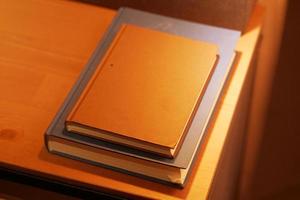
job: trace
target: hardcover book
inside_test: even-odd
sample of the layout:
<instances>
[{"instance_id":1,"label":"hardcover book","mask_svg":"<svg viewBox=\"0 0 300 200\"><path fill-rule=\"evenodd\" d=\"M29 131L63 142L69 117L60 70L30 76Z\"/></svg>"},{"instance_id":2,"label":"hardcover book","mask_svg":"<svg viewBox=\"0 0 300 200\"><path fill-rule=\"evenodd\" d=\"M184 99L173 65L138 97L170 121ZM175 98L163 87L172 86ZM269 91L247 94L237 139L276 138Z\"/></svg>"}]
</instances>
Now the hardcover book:
<instances>
[{"instance_id":1,"label":"hardcover book","mask_svg":"<svg viewBox=\"0 0 300 200\"><path fill-rule=\"evenodd\" d=\"M203 147L202 143L210 120L222 91L224 85L232 67L232 63L235 54L234 49L241 32L171 18L127 8L122 8L118 13L103 39L99 44L86 66L51 123L46 131L45 138L45 142L49 152L95 165L97 165L132 175L137 176L154 181L168 184L175 186L183 187L187 181L195 160L196 160L198 151ZM86 136L82 134L71 133L65 129L65 122L89 82L97 70L99 65L103 60L112 43L120 31L121 27L126 24L129 24L199 41L216 44L219 50L219 57L216 65L207 84L205 92L202 95L199 105L194 111L194 116L186 133L180 149L178 149L177 155L172 159L136 149Z\"/></svg>"},{"instance_id":2,"label":"hardcover book","mask_svg":"<svg viewBox=\"0 0 300 200\"><path fill-rule=\"evenodd\" d=\"M189 128L192 119L216 63L218 50L216 45L145 28L132 25L124 24L116 35L103 59L66 120L66 126L67 130L115 143L173 158L176 154Z\"/></svg>"}]
</instances>

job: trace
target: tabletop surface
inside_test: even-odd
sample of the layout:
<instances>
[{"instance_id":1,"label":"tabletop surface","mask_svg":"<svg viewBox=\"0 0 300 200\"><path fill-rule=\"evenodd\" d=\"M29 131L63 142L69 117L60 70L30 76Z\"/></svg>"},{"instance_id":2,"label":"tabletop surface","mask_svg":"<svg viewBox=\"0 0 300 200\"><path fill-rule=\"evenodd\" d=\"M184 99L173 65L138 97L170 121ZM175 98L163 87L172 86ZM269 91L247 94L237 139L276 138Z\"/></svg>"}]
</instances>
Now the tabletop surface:
<instances>
[{"instance_id":1,"label":"tabletop surface","mask_svg":"<svg viewBox=\"0 0 300 200\"><path fill-rule=\"evenodd\" d=\"M91 54L115 15L116 11L77 2L63 1L45 1L39 0L17 1L8 1L0 0L0 117L0 166L74 184L88 187L127 196L131 195L164 199L204 199L209 195L209 191L229 128L234 111L258 38L261 26L261 11L257 8L247 30L238 43L237 49L242 55L227 85L209 129L208 136L199 154L190 178L185 188L181 190L170 187L106 169L90 165L48 153L44 144L44 133Z\"/></svg>"}]
</instances>

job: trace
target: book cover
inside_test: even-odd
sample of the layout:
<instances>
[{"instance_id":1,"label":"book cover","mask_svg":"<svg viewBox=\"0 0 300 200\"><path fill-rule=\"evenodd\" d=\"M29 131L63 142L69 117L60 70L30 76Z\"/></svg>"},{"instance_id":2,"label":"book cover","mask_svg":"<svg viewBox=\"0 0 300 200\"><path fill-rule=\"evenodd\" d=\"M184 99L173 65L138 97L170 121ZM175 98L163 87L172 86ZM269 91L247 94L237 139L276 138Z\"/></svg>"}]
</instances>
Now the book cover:
<instances>
[{"instance_id":1,"label":"book cover","mask_svg":"<svg viewBox=\"0 0 300 200\"><path fill-rule=\"evenodd\" d=\"M174 157L189 127L191 120L205 90L206 84L209 80L217 60L218 49L216 45L141 27L124 23L115 37L101 62L68 117L66 123L67 130L94 137L96 138L169 157Z\"/></svg>"},{"instance_id":2,"label":"book cover","mask_svg":"<svg viewBox=\"0 0 300 200\"><path fill-rule=\"evenodd\" d=\"M66 143L66 146L70 142L82 146L82 148L94 148L112 152L121 155L128 156L176 168L189 169L186 176L184 183L179 186L183 187L191 171L194 161L197 157L197 153L202 147L202 142L206 132L207 127L232 66L232 62L234 55L234 49L239 38L241 32L202 24L194 23L127 8L121 8L115 19L111 25L102 41L98 45L86 66L51 123L45 133L45 143L49 152L57 154L91 164L101 166L154 181L158 182L169 183L160 179L144 175L137 172L125 170L114 166L105 164L95 160L90 160L79 155L64 153L57 149L53 149L51 142L54 138ZM65 129L65 121L87 84L91 77L94 73L120 28L124 24L132 24L143 27L161 31L193 39L216 44L219 48L219 60L205 91L191 124L180 149L174 159L165 158L160 156L111 143L82 135L68 133Z\"/></svg>"}]
</instances>

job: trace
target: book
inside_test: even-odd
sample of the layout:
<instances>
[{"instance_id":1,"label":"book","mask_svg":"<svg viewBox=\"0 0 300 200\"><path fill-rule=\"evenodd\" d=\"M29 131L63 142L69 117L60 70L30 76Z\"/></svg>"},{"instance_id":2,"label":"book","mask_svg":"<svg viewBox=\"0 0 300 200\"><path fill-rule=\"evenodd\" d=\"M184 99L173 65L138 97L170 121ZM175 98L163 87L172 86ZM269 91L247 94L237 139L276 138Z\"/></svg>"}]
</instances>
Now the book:
<instances>
[{"instance_id":1,"label":"book","mask_svg":"<svg viewBox=\"0 0 300 200\"><path fill-rule=\"evenodd\" d=\"M61 140L61 138L54 138L49 139L48 146L50 152L56 153L60 155L76 159L79 158L83 161L105 167L112 168L115 170L129 174L133 174L145 177L148 179L156 181L158 180L164 183L168 183L175 186L183 186L186 179L191 166L192 166L192 159L187 167L188 168L183 168L166 165L159 163L133 157L126 155L124 155L110 151L107 151L103 149L90 146L82 145L82 144L70 141Z\"/></svg>"},{"instance_id":2,"label":"book","mask_svg":"<svg viewBox=\"0 0 300 200\"><path fill-rule=\"evenodd\" d=\"M176 154L189 128L191 120L204 92L217 61L218 47L213 44L170 34L159 31L128 24L123 24L112 42L103 59L66 120L66 130L115 143L173 158Z\"/></svg>"},{"instance_id":3,"label":"book","mask_svg":"<svg viewBox=\"0 0 300 200\"><path fill-rule=\"evenodd\" d=\"M45 132L45 144L49 152L86 163L103 167L127 174L136 176L144 179L177 187L184 187L193 168L193 164L197 159L199 150L206 147L202 144L208 133L206 130L213 114L217 103L230 72L235 53L234 49L240 36L240 32L232 30L196 23L185 21L128 8L122 8L118 12L113 22L98 45L86 66L83 70L60 108ZM65 130L65 122L67 117L78 100L83 91L99 65L119 30L123 24L131 24L164 32L184 37L216 44L219 48L219 59L209 82L196 111L188 131L176 156L172 159L167 158L150 153L119 145L79 134L69 132ZM174 167L178 169L186 169L186 176L181 179L183 183L174 183L168 179L164 179L158 176L150 175L147 170L143 173L133 168L129 169L125 166L121 166L116 163L107 163L101 160L92 159L86 155L78 153L75 151L64 151L53 143L54 140L59 140L59 142L66 146L70 146L69 142L75 145L80 145L80 149L89 151L90 148L97 149L97 156L101 157L103 152L111 152L120 157L130 157L159 164L158 166L167 166ZM169 174L166 169L166 175Z\"/></svg>"}]
</instances>

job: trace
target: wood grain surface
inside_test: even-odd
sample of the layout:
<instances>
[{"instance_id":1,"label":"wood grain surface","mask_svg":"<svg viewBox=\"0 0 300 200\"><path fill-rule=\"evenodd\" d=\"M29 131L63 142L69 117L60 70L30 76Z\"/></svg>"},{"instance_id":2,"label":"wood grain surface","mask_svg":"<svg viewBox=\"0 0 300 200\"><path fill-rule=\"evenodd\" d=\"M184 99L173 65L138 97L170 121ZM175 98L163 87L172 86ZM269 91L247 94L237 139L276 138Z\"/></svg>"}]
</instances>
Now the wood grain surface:
<instances>
[{"instance_id":1,"label":"wood grain surface","mask_svg":"<svg viewBox=\"0 0 300 200\"><path fill-rule=\"evenodd\" d=\"M68 159L48 153L44 145L43 137L45 131L88 59L115 14L114 11L75 2L31 0L25 1L8 1L0 0L0 7L0 153L0 166L51 179L58 180L84 187L92 188L127 196L141 196L145 198L166 199L207 199L225 140L230 131L230 126L239 122L232 122L233 116L258 38L260 31L262 19L260 14L254 13L246 33L241 37L237 49L242 55L223 97L213 121L204 147L201 151L187 186L182 191L127 175Z\"/></svg>"}]
</instances>

